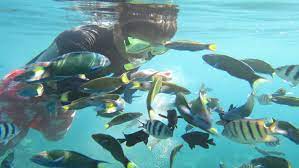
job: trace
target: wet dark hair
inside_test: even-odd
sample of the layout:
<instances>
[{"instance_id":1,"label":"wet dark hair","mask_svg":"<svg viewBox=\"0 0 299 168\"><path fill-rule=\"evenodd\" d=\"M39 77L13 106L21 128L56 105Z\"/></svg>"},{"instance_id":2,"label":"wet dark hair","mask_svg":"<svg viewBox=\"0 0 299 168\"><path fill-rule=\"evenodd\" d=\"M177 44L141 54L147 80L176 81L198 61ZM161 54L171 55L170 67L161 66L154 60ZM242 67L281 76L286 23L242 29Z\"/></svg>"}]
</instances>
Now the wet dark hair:
<instances>
[{"instance_id":1,"label":"wet dark hair","mask_svg":"<svg viewBox=\"0 0 299 168\"><path fill-rule=\"evenodd\" d=\"M158 43L169 40L174 36L177 30L177 16L179 11L175 5L150 4L133 4L123 3L118 6L119 16L119 25L121 29L124 36L129 36L137 38L154 43Z\"/></svg>"}]
</instances>

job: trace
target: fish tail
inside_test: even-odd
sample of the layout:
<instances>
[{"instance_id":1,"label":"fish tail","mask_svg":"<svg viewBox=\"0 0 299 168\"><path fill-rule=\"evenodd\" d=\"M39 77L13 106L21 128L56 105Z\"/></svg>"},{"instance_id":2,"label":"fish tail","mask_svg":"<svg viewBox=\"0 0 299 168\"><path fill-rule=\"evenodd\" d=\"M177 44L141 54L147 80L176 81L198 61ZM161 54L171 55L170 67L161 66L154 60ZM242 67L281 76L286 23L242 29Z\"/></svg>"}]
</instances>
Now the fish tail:
<instances>
[{"instance_id":1,"label":"fish tail","mask_svg":"<svg viewBox=\"0 0 299 168\"><path fill-rule=\"evenodd\" d=\"M63 102L69 102L69 95L70 91L68 91L64 93L60 96L60 101Z\"/></svg>"},{"instance_id":2,"label":"fish tail","mask_svg":"<svg viewBox=\"0 0 299 168\"><path fill-rule=\"evenodd\" d=\"M130 83L130 79L129 78L128 73L125 73L121 75L121 81L125 84L126 84Z\"/></svg>"},{"instance_id":3,"label":"fish tail","mask_svg":"<svg viewBox=\"0 0 299 168\"><path fill-rule=\"evenodd\" d=\"M211 145L216 146L215 141L214 143L214 139L211 139L207 140L207 143Z\"/></svg>"},{"instance_id":4,"label":"fish tail","mask_svg":"<svg viewBox=\"0 0 299 168\"><path fill-rule=\"evenodd\" d=\"M136 164L130 161L129 161L127 165L126 164L126 168L136 168L138 166Z\"/></svg>"},{"instance_id":5,"label":"fish tail","mask_svg":"<svg viewBox=\"0 0 299 168\"><path fill-rule=\"evenodd\" d=\"M216 51L217 47L216 44L208 44L208 49L212 51Z\"/></svg>"},{"instance_id":6,"label":"fish tail","mask_svg":"<svg viewBox=\"0 0 299 168\"><path fill-rule=\"evenodd\" d=\"M276 120L274 119L273 118L273 123L270 124L269 128L271 132L283 135L287 135L288 134L287 131L283 130L278 127L278 124Z\"/></svg>"},{"instance_id":7,"label":"fish tail","mask_svg":"<svg viewBox=\"0 0 299 168\"><path fill-rule=\"evenodd\" d=\"M253 92L256 92L257 88L262 84L270 81L266 79L257 75L257 76L250 81L249 82L253 90Z\"/></svg>"},{"instance_id":8,"label":"fish tail","mask_svg":"<svg viewBox=\"0 0 299 168\"><path fill-rule=\"evenodd\" d=\"M207 131L213 135L218 135L218 132L216 128L211 128Z\"/></svg>"},{"instance_id":9,"label":"fish tail","mask_svg":"<svg viewBox=\"0 0 299 168\"><path fill-rule=\"evenodd\" d=\"M28 77L27 81L35 81L44 79L49 77L50 75L50 73L48 72L46 67L40 66L35 67L32 71L32 73L33 71L32 76Z\"/></svg>"},{"instance_id":10,"label":"fish tail","mask_svg":"<svg viewBox=\"0 0 299 168\"><path fill-rule=\"evenodd\" d=\"M36 98L37 97L43 96L42 95L44 92L44 88L42 84L38 84L38 86L36 90L37 94Z\"/></svg>"},{"instance_id":11,"label":"fish tail","mask_svg":"<svg viewBox=\"0 0 299 168\"><path fill-rule=\"evenodd\" d=\"M140 89L141 87L141 83L136 81L134 82L132 82L132 86L131 89Z\"/></svg>"},{"instance_id":12,"label":"fish tail","mask_svg":"<svg viewBox=\"0 0 299 168\"><path fill-rule=\"evenodd\" d=\"M64 111L68 111L70 108L70 106L69 105L66 105L62 106L62 107Z\"/></svg>"},{"instance_id":13,"label":"fish tail","mask_svg":"<svg viewBox=\"0 0 299 168\"><path fill-rule=\"evenodd\" d=\"M109 129L111 126L107 123L104 125L105 129Z\"/></svg>"}]
</instances>

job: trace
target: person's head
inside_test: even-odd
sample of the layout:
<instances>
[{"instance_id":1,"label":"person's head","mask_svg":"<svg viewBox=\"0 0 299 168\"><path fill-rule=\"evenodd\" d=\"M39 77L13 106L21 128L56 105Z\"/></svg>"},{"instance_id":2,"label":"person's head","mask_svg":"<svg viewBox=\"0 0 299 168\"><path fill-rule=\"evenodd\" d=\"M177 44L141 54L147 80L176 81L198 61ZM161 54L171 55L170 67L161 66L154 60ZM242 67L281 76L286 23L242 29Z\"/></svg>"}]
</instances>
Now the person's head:
<instances>
[{"instance_id":1,"label":"person's head","mask_svg":"<svg viewBox=\"0 0 299 168\"><path fill-rule=\"evenodd\" d=\"M177 30L177 17L178 11L177 6L173 5L151 4L134 4L124 3L118 6L119 14L119 25L121 29L124 36L136 38L152 43L159 43L170 40L175 34Z\"/></svg>"}]
</instances>

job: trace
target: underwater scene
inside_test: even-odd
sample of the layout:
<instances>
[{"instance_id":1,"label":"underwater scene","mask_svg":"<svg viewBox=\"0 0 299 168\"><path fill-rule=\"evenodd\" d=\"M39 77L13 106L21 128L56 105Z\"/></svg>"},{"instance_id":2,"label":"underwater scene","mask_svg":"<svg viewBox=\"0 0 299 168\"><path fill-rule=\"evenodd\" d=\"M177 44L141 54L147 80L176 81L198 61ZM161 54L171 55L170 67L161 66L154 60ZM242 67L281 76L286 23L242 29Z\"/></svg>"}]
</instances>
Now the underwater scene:
<instances>
[{"instance_id":1,"label":"underwater scene","mask_svg":"<svg viewBox=\"0 0 299 168\"><path fill-rule=\"evenodd\" d=\"M299 2L295 0L233 0L227 1L207 0L19 0L1 0L0 5L0 78L0 168L7 168L172 168L299 168L299 140L299 61L298 56L299 30Z\"/></svg>"}]
</instances>

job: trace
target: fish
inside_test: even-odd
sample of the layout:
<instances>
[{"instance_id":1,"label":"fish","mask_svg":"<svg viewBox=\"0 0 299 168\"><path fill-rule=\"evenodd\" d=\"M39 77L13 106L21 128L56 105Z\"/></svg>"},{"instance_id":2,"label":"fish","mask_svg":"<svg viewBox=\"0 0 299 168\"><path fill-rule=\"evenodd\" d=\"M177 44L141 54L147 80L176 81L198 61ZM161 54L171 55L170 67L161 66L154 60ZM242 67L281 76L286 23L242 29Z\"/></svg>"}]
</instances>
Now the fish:
<instances>
[{"instance_id":1,"label":"fish","mask_svg":"<svg viewBox=\"0 0 299 168\"><path fill-rule=\"evenodd\" d=\"M159 91L159 93L163 93L167 94L174 95L179 92L183 93L187 95L191 93L189 90L181 86L179 86L173 83L167 82L163 82L162 80L162 85ZM147 82L134 82L132 83L133 85L131 89L135 89L143 91L148 91L152 88L153 82L149 82L149 81Z\"/></svg>"},{"instance_id":2,"label":"fish","mask_svg":"<svg viewBox=\"0 0 299 168\"><path fill-rule=\"evenodd\" d=\"M137 165L128 159L125 155L122 148L120 143L113 137L111 135L103 134L93 134L92 136L93 140L103 147L103 148L109 152L110 152L114 159L122 163L125 168L133 168L137 167Z\"/></svg>"},{"instance_id":3,"label":"fish","mask_svg":"<svg viewBox=\"0 0 299 168\"><path fill-rule=\"evenodd\" d=\"M248 98L245 104L239 107L233 107L233 105L231 105L229 109L222 117L223 120L229 121L241 119L247 117L249 117L253 110L255 102L255 97L254 93L251 93L251 94Z\"/></svg>"},{"instance_id":4,"label":"fish","mask_svg":"<svg viewBox=\"0 0 299 168\"><path fill-rule=\"evenodd\" d=\"M254 146L254 149L261 154L265 156L270 156L274 155L279 156L285 156L285 153L280 152L276 151L266 151L257 147L258 146Z\"/></svg>"},{"instance_id":5,"label":"fish","mask_svg":"<svg viewBox=\"0 0 299 168\"><path fill-rule=\"evenodd\" d=\"M129 147L135 146L138 143L143 142L146 146L148 143L149 134L147 134L144 130L140 130L140 131L135 132L131 134L124 134L125 139L116 139L121 143L122 143L126 142L126 146Z\"/></svg>"},{"instance_id":6,"label":"fish","mask_svg":"<svg viewBox=\"0 0 299 168\"><path fill-rule=\"evenodd\" d=\"M200 92L198 98L190 102L190 107L193 118L193 123L188 123L199 128L207 132L212 134L217 135L217 129L212 127L212 123L211 114L207 106L208 102L207 95Z\"/></svg>"},{"instance_id":7,"label":"fish","mask_svg":"<svg viewBox=\"0 0 299 168\"><path fill-rule=\"evenodd\" d=\"M161 77L162 79L162 81L168 81L172 79L172 73L169 71L164 71L160 72L153 69L143 69L145 70L140 70L136 72L131 73L130 78L130 79L134 79L132 80L141 82L146 81L152 81L153 77Z\"/></svg>"},{"instance_id":8,"label":"fish","mask_svg":"<svg viewBox=\"0 0 299 168\"><path fill-rule=\"evenodd\" d=\"M134 113L132 112L130 113L124 113L119 115L115 117L110 121L107 123L106 123L104 127L107 129L108 129L116 125L118 125L134 120L139 118L144 114L137 112Z\"/></svg>"},{"instance_id":9,"label":"fish","mask_svg":"<svg viewBox=\"0 0 299 168\"><path fill-rule=\"evenodd\" d=\"M283 158L274 156L264 156L266 157L257 158L250 161L250 163L256 166L259 166L263 168L263 167L266 168L292 168L292 167L291 163L287 160Z\"/></svg>"},{"instance_id":10,"label":"fish","mask_svg":"<svg viewBox=\"0 0 299 168\"><path fill-rule=\"evenodd\" d=\"M250 66L243 62L231 57L225 55L215 54L207 54L202 56L203 60L211 66L217 69L220 69L237 78L245 80L250 83L251 88L255 89L259 86L258 85L267 81L266 79L256 74L252 68Z\"/></svg>"},{"instance_id":11,"label":"fish","mask_svg":"<svg viewBox=\"0 0 299 168\"><path fill-rule=\"evenodd\" d=\"M41 97L44 93L44 88L43 84L26 84L26 85L18 90L17 93L18 96L31 98L34 97Z\"/></svg>"},{"instance_id":12,"label":"fish","mask_svg":"<svg viewBox=\"0 0 299 168\"><path fill-rule=\"evenodd\" d=\"M209 145L211 145L216 146L216 145L213 139L209 139L210 134L198 131L192 131L194 132L185 133L185 134L181 136L185 142L189 144L190 149L193 149L198 145L206 149L209 149Z\"/></svg>"},{"instance_id":13,"label":"fish","mask_svg":"<svg viewBox=\"0 0 299 168\"><path fill-rule=\"evenodd\" d=\"M62 105L68 105L72 103L72 102L76 102L76 100L79 100L81 98L86 97L84 98L91 96L91 94L85 93L83 93L79 91L76 91L72 90L74 91L70 91L62 92L64 93L60 94L60 98L59 98Z\"/></svg>"},{"instance_id":14,"label":"fish","mask_svg":"<svg viewBox=\"0 0 299 168\"><path fill-rule=\"evenodd\" d=\"M44 151L31 157L30 159L33 163L46 167L54 168L52 167L67 168L83 168L81 167L88 168L98 168L103 167L103 165L108 163L109 162L98 160L96 160L82 154L74 151L64 150L53 150L49 151Z\"/></svg>"},{"instance_id":15,"label":"fish","mask_svg":"<svg viewBox=\"0 0 299 168\"><path fill-rule=\"evenodd\" d=\"M27 65L27 69L25 74L18 77L17 80L20 80L28 82L42 82L52 80L61 80L69 78L83 74L87 74L105 69L106 67L110 66L111 62L106 56L96 53L84 51L77 52L71 52L63 55L54 59L49 62L43 62Z\"/></svg>"},{"instance_id":16,"label":"fish","mask_svg":"<svg viewBox=\"0 0 299 168\"><path fill-rule=\"evenodd\" d=\"M178 128L177 127L178 118L182 118L182 117L177 115L177 111L174 109L171 110L167 110L167 116L160 114L159 115L160 117L165 118L168 120L168 127L172 129Z\"/></svg>"},{"instance_id":17,"label":"fish","mask_svg":"<svg viewBox=\"0 0 299 168\"><path fill-rule=\"evenodd\" d=\"M299 81L299 65L285 65L287 66L282 66L275 69L275 74L282 79L292 84L293 87L294 85L294 87L298 85Z\"/></svg>"},{"instance_id":18,"label":"fish","mask_svg":"<svg viewBox=\"0 0 299 168\"><path fill-rule=\"evenodd\" d=\"M173 164L176 154L182 149L183 145L184 144L179 144L181 145L177 145L171 152L170 157L170 168L174 167L173 166Z\"/></svg>"},{"instance_id":19,"label":"fish","mask_svg":"<svg viewBox=\"0 0 299 168\"><path fill-rule=\"evenodd\" d=\"M1 123L0 124L0 143L4 145L5 145L11 140L18 135L21 131L18 126L13 123L9 122L3 122Z\"/></svg>"},{"instance_id":20,"label":"fish","mask_svg":"<svg viewBox=\"0 0 299 168\"><path fill-rule=\"evenodd\" d=\"M276 96L272 97L271 101L277 104L290 106L294 107L298 107L299 105L299 98L291 96Z\"/></svg>"},{"instance_id":21,"label":"fish","mask_svg":"<svg viewBox=\"0 0 299 168\"><path fill-rule=\"evenodd\" d=\"M99 116L107 118L112 118L116 116L121 114L124 110L125 106L125 101L120 97L119 99L115 100L109 100L103 104L100 104L100 105L96 107L97 116Z\"/></svg>"},{"instance_id":22,"label":"fish","mask_svg":"<svg viewBox=\"0 0 299 168\"><path fill-rule=\"evenodd\" d=\"M10 152L4 159L1 164L0 168L14 168L14 162L13 164L15 157L14 152Z\"/></svg>"},{"instance_id":23,"label":"fish","mask_svg":"<svg viewBox=\"0 0 299 168\"><path fill-rule=\"evenodd\" d=\"M188 51L196 51L207 50L216 51L216 44L205 44L193 41L183 40L180 40L176 41L168 41L164 43L164 46L169 49L179 50Z\"/></svg>"},{"instance_id":24,"label":"fish","mask_svg":"<svg viewBox=\"0 0 299 168\"><path fill-rule=\"evenodd\" d=\"M162 122L158 120L149 120L145 123L141 123L142 125L141 127L145 129L145 132L154 137L158 139L167 139L173 136L173 130L172 130L166 125Z\"/></svg>"},{"instance_id":25,"label":"fish","mask_svg":"<svg viewBox=\"0 0 299 168\"><path fill-rule=\"evenodd\" d=\"M212 128L212 124L210 118L210 114L202 103L202 97L198 99L197 104L196 103L195 104L196 100L194 100L193 109L191 108L184 95L185 94L179 93L176 96L175 104L176 104L177 109L179 112L182 118L190 125L194 127L197 127L212 134L217 135L217 130L214 128Z\"/></svg>"},{"instance_id":26,"label":"fish","mask_svg":"<svg viewBox=\"0 0 299 168\"><path fill-rule=\"evenodd\" d=\"M65 111L70 110L78 110L91 106L98 106L102 104L108 103L119 100L120 98L120 96L116 94L108 94L104 95L100 95L84 97L78 99L73 101L69 104L68 105L64 105L63 108Z\"/></svg>"},{"instance_id":27,"label":"fish","mask_svg":"<svg viewBox=\"0 0 299 168\"><path fill-rule=\"evenodd\" d=\"M272 78L275 73L275 69L268 63L262 60L256 59L242 59L241 61L245 63L251 67L256 73L259 73L269 75L270 75Z\"/></svg>"},{"instance_id":28,"label":"fish","mask_svg":"<svg viewBox=\"0 0 299 168\"><path fill-rule=\"evenodd\" d=\"M296 144L299 144L299 129L297 128L289 122L285 121L278 120L277 123L277 127L281 130L287 131L285 132L288 134L284 135L283 135Z\"/></svg>"},{"instance_id":29,"label":"fish","mask_svg":"<svg viewBox=\"0 0 299 168\"><path fill-rule=\"evenodd\" d=\"M154 78L153 84L150 90L149 91L146 101L147 109L150 120L152 120L155 116L156 115L155 112L152 107L152 103L154 100L156 96L159 92L162 86L162 78L160 77L156 77L158 78Z\"/></svg>"},{"instance_id":30,"label":"fish","mask_svg":"<svg viewBox=\"0 0 299 168\"><path fill-rule=\"evenodd\" d=\"M81 85L79 88L80 91L86 93L96 93L107 94L113 92L117 90L121 87L125 85L130 83L130 80L127 73L123 73L120 77L103 77L94 79L87 82Z\"/></svg>"},{"instance_id":31,"label":"fish","mask_svg":"<svg viewBox=\"0 0 299 168\"><path fill-rule=\"evenodd\" d=\"M279 139L273 134L279 134L283 135L287 133L283 130L279 129L277 126L277 121L273 119L272 119L268 121L264 119L238 119L240 120L235 120L231 121L224 125L224 129L222 133L222 135L235 142L243 144L247 144L266 143L279 143Z\"/></svg>"}]
</instances>

